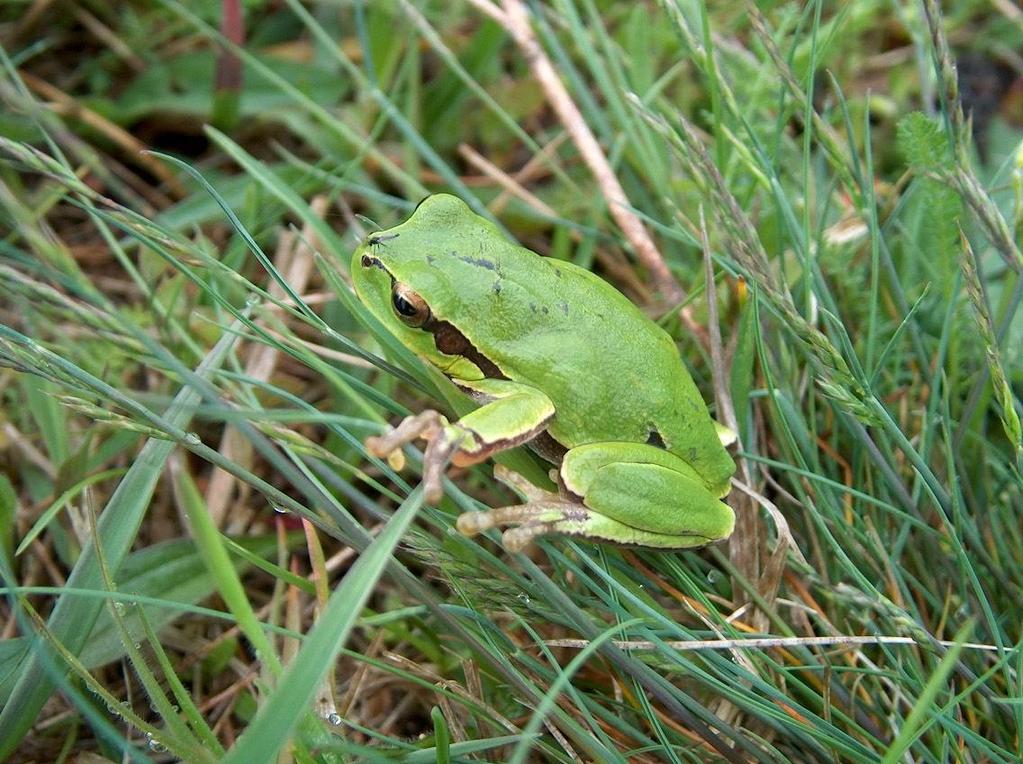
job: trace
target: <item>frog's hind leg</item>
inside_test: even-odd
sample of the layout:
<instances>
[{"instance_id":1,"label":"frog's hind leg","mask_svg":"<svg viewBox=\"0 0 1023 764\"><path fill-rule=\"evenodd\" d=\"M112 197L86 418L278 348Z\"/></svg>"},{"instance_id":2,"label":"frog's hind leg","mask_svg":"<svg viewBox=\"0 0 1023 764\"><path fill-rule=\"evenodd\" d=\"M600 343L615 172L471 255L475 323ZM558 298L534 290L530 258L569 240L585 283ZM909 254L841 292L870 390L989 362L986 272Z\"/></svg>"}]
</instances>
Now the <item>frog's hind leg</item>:
<instances>
[{"instance_id":1,"label":"frog's hind leg","mask_svg":"<svg viewBox=\"0 0 1023 764\"><path fill-rule=\"evenodd\" d=\"M673 549L703 545L711 538L669 536L628 526L612 518L596 513L580 503L556 500L503 507L487 511L462 513L457 520L457 528L463 535L472 536L497 527L515 525L502 533L502 544L510 552L520 552L538 537L555 534L580 537L593 541L651 548Z\"/></svg>"},{"instance_id":2,"label":"frog's hind leg","mask_svg":"<svg viewBox=\"0 0 1023 764\"><path fill-rule=\"evenodd\" d=\"M602 443L576 447L567 453L560 472L562 495L556 495L521 482L511 482L503 472L499 478L521 492L528 503L458 516L457 527L463 534L472 535L500 526L517 525L503 533L503 544L510 551L519 551L540 535L561 534L617 544L666 549L681 549L701 546L730 535L734 524L734 512L701 482L696 471L675 455L645 444L623 443Z\"/></svg>"},{"instance_id":3,"label":"frog's hind leg","mask_svg":"<svg viewBox=\"0 0 1023 764\"><path fill-rule=\"evenodd\" d=\"M674 454L643 443L598 443L575 447L567 452L559 473L561 496L539 489L504 469L496 473L498 479L519 491L528 503L459 515L457 529L468 537L502 526L518 526L504 531L503 544L510 551L520 551L540 535L559 534L618 544L665 549L684 549L707 544L729 535L736 521L735 513L718 499L720 489L709 490L694 468Z\"/></svg>"}]
</instances>

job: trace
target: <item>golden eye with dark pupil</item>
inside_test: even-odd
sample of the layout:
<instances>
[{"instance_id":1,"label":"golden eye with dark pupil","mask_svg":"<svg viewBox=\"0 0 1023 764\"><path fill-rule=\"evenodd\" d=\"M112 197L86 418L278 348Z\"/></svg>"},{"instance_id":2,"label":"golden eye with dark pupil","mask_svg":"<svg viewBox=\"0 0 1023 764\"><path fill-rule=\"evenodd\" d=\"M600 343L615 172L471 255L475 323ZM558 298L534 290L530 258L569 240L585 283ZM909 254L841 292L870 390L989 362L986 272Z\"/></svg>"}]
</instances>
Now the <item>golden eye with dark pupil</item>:
<instances>
[{"instance_id":1,"label":"golden eye with dark pupil","mask_svg":"<svg viewBox=\"0 0 1023 764\"><path fill-rule=\"evenodd\" d=\"M395 282L392 288L392 305L398 318L407 325L416 328L424 326L430 318L430 309L422 297L406 285Z\"/></svg>"}]
</instances>

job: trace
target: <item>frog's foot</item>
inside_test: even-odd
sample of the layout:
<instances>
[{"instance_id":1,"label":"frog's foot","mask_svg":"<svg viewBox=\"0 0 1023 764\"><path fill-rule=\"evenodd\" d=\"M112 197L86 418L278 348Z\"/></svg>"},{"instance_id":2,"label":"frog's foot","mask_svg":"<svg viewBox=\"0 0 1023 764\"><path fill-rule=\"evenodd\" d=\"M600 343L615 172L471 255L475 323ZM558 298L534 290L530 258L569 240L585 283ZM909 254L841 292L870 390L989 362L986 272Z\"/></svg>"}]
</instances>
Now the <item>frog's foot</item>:
<instances>
[{"instance_id":1,"label":"frog's foot","mask_svg":"<svg viewBox=\"0 0 1023 764\"><path fill-rule=\"evenodd\" d=\"M502 539L503 546L510 552L522 551L536 538L543 535L560 533L574 535L586 534L586 525L591 516L589 511L584 505L556 499L509 506L486 511L462 513L457 519L456 526L463 535L472 536L493 528L508 525L518 525L503 532Z\"/></svg>"},{"instance_id":2,"label":"frog's foot","mask_svg":"<svg viewBox=\"0 0 1023 764\"><path fill-rule=\"evenodd\" d=\"M539 536L559 533L577 535L585 533L591 514L589 509L568 497L540 488L518 473L501 465L494 465L494 477L514 490L527 500L527 504L508 506L488 511L462 513L457 520L457 529L465 535L471 536L496 527L507 525L519 525L504 531L502 539L503 545L511 552L521 551Z\"/></svg>"},{"instance_id":3,"label":"frog's foot","mask_svg":"<svg viewBox=\"0 0 1023 764\"><path fill-rule=\"evenodd\" d=\"M402 446L417 439L427 440L423 461L423 474L424 497L428 503L436 503L443 495L442 480L446 466L454 459L460 466L471 462L456 458L460 450L470 448L476 443L472 433L457 425L451 425L445 417L433 410L427 410L419 414L407 417L398 426L382 436L372 436L366 439L365 444L370 454L379 458L391 458L395 453L399 454Z\"/></svg>"}]
</instances>

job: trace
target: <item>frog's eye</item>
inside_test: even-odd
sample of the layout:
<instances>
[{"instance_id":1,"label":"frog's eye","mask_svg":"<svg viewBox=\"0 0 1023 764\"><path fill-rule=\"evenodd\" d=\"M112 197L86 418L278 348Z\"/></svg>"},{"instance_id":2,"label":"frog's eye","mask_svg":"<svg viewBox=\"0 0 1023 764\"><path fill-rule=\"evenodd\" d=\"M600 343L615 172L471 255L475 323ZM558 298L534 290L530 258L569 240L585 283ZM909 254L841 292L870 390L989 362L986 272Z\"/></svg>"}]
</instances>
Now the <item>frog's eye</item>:
<instances>
[{"instance_id":1,"label":"frog's eye","mask_svg":"<svg viewBox=\"0 0 1023 764\"><path fill-rule=\"evenodd\" d=\"M430 310L423 298L405 284L395 282L392 288L392 305L399 319L408 326L419 328L425 325L430 318Z\"/></svg>"}]
</instances>

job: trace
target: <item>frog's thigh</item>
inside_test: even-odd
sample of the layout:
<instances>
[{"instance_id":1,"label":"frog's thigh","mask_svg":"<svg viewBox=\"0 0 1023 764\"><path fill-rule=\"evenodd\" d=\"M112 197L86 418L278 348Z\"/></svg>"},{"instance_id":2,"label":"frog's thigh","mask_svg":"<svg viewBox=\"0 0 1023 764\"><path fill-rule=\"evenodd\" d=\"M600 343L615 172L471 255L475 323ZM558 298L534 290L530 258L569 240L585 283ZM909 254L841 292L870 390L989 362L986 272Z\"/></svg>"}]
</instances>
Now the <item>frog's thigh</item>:
<instances>
[{"instance_id":1,"label":"frog's thigh","mask_svg":"<svg viewBox=\"0 0 1023 764\"><path fill-rule=\"evenodd\" d=\"M452 460L456 465L463 466L485 460L493 454L529 441L542 431L555 413L554 404L546 394L536 388L506 380L465 381L455 379L455 384L474 393L478 399L485 401L484 405L458 420L456 425L470 431L475 437L475 443L463 445Z\"/></svg>"},{"instance_id":2,"label":"frog's thigh","mask_svg":"<svg viewBox=\"0 0 1023 764\"><path fill-rule=\"evenodd\" d=\"M648 534L664 535L679 540L678 546L695 545L729 536L734 524L734 512L707 488L692 468L674 454L645 444L623 443L604 443L577 447L566 454L561 470L563 480L567 488L581 497L585 505L601 516Z\"/></svg>"}]
</instances>

